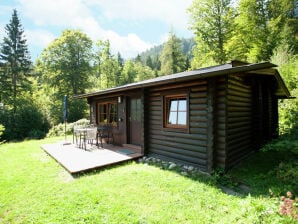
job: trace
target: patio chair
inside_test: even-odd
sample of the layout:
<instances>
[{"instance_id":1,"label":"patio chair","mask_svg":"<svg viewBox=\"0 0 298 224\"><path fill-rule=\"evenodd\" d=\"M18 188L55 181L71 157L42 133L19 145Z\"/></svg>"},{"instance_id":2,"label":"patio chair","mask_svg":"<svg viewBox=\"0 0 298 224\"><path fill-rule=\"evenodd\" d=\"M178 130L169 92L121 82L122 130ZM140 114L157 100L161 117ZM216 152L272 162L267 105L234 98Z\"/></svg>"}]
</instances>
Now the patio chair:
<instances>
[{"instance_id":1,"label":"patio chair","mask_svg":"<svg viewBox=\"0 0 298 224\"><path fill-rule=\"evenodd\" d=\"M97 144L97 127L95 127L92 125L86 128L86 132L85 141L86 141L90 144L93 145L93 141L95 141Z\"/></svg>"},{"instance_id":2,"label":"patio chair","mask_svg":"<svg viewBox=\"0 0 298 224\"><path fill-rule=\"evenodd\" d=\"M75 122L73 128L73 144L76 144L78 146L80 145L81 133L79 130L79 129L83 128L83 127L79 125Z\"/></svg>"},{"instance_id":3,"label":"patio chair","mask_svg":"<svg viewBox=\"0 0 298 224\"><path fill-rule=\"evenodd\" d=\"M103 139L108 139L105 141L109 144L111 143L110 139L112 139L113 142L113 133L112 128L113 128L111 124L106 124L97 128L98 134L97 136L100 142L101 146L102 149L103 147Z\"/></svg>"}]
</instances>

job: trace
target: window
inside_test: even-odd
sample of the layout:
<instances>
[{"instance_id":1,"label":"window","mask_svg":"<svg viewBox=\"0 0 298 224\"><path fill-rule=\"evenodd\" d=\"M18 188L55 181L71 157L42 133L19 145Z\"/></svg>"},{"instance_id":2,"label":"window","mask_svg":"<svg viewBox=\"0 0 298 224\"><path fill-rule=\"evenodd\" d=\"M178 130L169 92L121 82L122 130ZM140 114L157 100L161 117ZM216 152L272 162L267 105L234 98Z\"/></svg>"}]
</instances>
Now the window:
<instances>
[{"instance_id":1,"label":"window","mask_svg":"<svg viewBox=\"0 0 298 224\"><path fill-rule=\"evenodd\" d=\"M114 126L118 125L117 124L118 117L117 112L117 103L115 102L110 102L108 103L100 103L98 106L99 110L99 114L98 119L99 124L101 124L105 123L105 124L109 123L113 125Z\"/></svg>"},{"instance_id":2,"label":"window","mask_svg":"<svg viewBox=\"0 0 298 224\"><path fill-rule=\"evenodd\" d=\"M184 129L188 127L188 102L186 93L181 95L165 96L164 99L164 107L165 105L164 112L164 127L169 128L180 128Z\"/></svg>"}]
</instances>

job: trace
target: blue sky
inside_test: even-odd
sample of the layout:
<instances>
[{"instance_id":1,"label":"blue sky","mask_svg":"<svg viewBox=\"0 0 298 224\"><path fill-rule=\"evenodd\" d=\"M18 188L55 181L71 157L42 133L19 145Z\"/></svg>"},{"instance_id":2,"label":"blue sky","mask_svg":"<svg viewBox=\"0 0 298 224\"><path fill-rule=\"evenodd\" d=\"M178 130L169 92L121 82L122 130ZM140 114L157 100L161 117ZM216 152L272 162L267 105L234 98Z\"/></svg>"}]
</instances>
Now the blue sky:
<instances>
[{"instance_id":1,"label":"blue sky","mask_svg":"<svg viewBox=\"0 0 298 224\"><path fill-rule=\"evenodd\" d=\"M56 38L59 37L64 29L79 29L84 32L93 40L106 39L110 40L113 53L120 52L124 58L134 57L139 53L156 45L163 43L167 38L168 33L172 28L178 37L183 37L188 38L193 36L192 32L188 29L189 25L189 16L186 10L191 4L192 0L1 0L0 7L0 34L1 42L5 34L4 27L10 20L13 9L17 9L23 26L31 55L34 60L48 44Z\"/></svg>"}]
</instances>

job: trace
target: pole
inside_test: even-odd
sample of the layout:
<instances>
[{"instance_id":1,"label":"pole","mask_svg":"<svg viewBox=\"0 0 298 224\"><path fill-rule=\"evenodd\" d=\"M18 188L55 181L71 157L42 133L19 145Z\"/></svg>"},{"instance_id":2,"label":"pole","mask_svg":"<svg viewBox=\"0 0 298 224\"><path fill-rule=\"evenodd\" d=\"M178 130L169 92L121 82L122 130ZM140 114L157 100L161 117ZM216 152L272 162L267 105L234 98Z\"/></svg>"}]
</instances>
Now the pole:
<instances>
[{"instance_id":1,"label":"pole","mask_svg":"<svg viewBox=\"0 0 298 224\"><path fill-rule=\"evenodd\" d=\"M66 131L67 121L67 95L64 95L63 102L63 115L65 127L65 143L64 141L63 145L68 145L71 144L67 142L67 135Z\"/></svg>"}]
</instances>

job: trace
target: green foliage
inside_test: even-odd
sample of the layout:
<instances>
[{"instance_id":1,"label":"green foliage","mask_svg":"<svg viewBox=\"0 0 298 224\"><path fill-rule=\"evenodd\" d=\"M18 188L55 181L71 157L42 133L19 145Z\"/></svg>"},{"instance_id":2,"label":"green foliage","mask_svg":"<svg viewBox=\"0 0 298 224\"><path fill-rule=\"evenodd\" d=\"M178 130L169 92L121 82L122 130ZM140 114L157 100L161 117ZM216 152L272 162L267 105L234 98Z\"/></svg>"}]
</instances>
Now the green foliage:
<instances>
[{"instance_id":1,"label":"green foliage","mask_svg":"<svg viewBox=\"0 0 298 224\"><path fill-rule=\"evenodd\" d=\"M233 31L233 35L228 45L228 49L232 58L236 58L247 61L254 62L269 60L273 53L273 52L280 44L285 43L289 44L291 48L297 46L297 41L293 32L293 27L288 26L288 21L292 19L293 16L291 12L294 8L293 4L294 0L241 0L237 9L237 16L235 19L235 28Z\"/></svg>"},{"instance_id":2,"label":"green foliage","mask_svg":"<svg viewBox=\"0 0 298 224\"><path fill-rule=\"evenodd\" d=\"M298 55L293 54L293 52L288 44L282 44L275 50L273 55L271 61L279 65L279 71L289 90L292 96L296 97L296 99L292 99L280 100L279 105L279 125L280 133L283 134L287 133L292 132L298 129L298 89L297 85L298 81Z\"/></svg>"},{"instance_id":3,"label":"green foliage","mask_svg":"<svg viewBox=\"0 0 298 224\"><path fill-rule=\"evenodd\" d=\"M148 79L153 78L155 77L154 73L150 67L142 64L141 62L134 62L131 60L127 60L124 65L121 75L120 83L123 85L126 84L140 81Z\"/></svg>"},{"instance_id":4,"label":"green foliage","mask_svg":"<svg viewBox=\"0 0 298 224\"><path fill-rule=\"evenodd\" d=\"M127 84L129 83L133 83L135 78L137 74L137 72L135 68L134 63L132 60L127 60L124 65L121 76L121 80L120 81L121 85Z\"/></svg>"},{"instance_id":5,"label":"green foliage","mask_svg":"<svg viewBox=\"0 0 298 224\"><path fill-rule=\"evenodd\" d=\"M59 123L59 124L52 127L49 131L47 135L47 137L64 136L65 134L65 124L63 123ZM81 126L85 126L91 123L90 122L90 121L86 119L81 119L77 121L76 120L76 125ZM73 129L74 123L67 123L66 128L66 134L69 135L73 133Z\"/></svg>"},{"instance_id":6,"label":"green foliage","mask_svg":"<svg viewBox=\"0 0 298 224\"><path fill-rule=\"evenodd\" d=\"M160 56L161 66L160 75L167 75L180 72L185 70L186 59L184 55L182 50L182 46L181 42L176 36L173 32L170 32L169 37L166 43L164 43L162 51Z\"/></svg>"},{"instance_id":7,"label":"green foliage","mask_svg":"<svg viewBox=\"0 0 298 224\"><path fill-rule=\"evenodd\" d=\"M228 57L227 53L226 46L231 36L232 31L234 28L233 24L234 18L234 11L230 4L230 0L194 0L191 7L189 8L191 29L195 32L196 38L195 38L197 45L194 51L194 60L192 64L192 68L197 68L201 67L207 63L210 64L213 62L217 64L221 64L227 61Z\"/></svg>"},{"instance_id":8,"label":"green foliage","mask_svg":"<svg viewBox=\"0 0 298 224\"><path fill-rule=\"evenodd\" d=\"M65 134L65 124L63 123L59 123L59 124L52 127L49 131L47 135L47 137L64 136ZM73 123L67 123L66 128L66 134L68 135L73 133Z\"/></svg>"},{"instance_id":9,"label":"green foliage","mask_svg":"<svg viewBox=\"0 0 298 224\"><path fill-rule=\"evenodd\" d=\"M100 75L99 77L100 79L100 88L103 89L119 86L121 81L121 76L120 78L122 68L122 64L123 62L119 56L119 54L117 58L113 55L111 54L110 49L110 43L107 39L107 41L98 41L96 44L98 48L96 61L97 65L97 69Z\"/></svg>"},{"instance_id":10,"label":"green foliage","mask_svg":"<svg viewBox=\"0 0 298 224\"><path fill-rule=\"evenodd\" d=\"M41 57L37 60L37 71L42 74L42 87L46 89L47 91L46 95L48 95L47 110L50 114L52 122L56 124L62 121L62 101L64 95L73 96L73 95L85 93L85 91L90 85L89 76L93 74L93 70L91 65L92 55L92 40L85 34L76 30L65 30L60 37L53 41L47 48L43 50ZM73 100L69 99L69 113L68 120L73 121L81 118L85 116L85 112L87 108L86 104L79 100Z\"/></svg>"},{"instance_id":11,"label":"green foliage","mask_svg":"<svg viewBox=\"0 0 298 224\"><path fill-rule=\"evenodd\" d=\"M298 19L295 16L295 0L242 0L232 5L230 0L194 0L192 6L189 8L191 29L195 32L195 38L197 45L193 52L194 56L192 63L192 68L196 68L216 64L220 64L230 60L235 59L252 62L258 62L270 59L275 49L282 44L288 44L291 50L292 49L296 55L298 51L297 26Z\"/></svg>"},{"instance_id":12,"label":"green foliage","mask_svg":"<svg viewBox=\"0 0 298 224\"><path fill-rule=\"evenodd\" d=\"M141 64L143 63L135 63L134 66L136 74L135 78L134 79L135 82L141 81L153 78L155 77L153 70L149 67L144 65Z\"/></svg>"},{"instance_id":13,"label":"green foliage","mask_svg":"<svg viewBox=\"0 0 298 224\"><path fill-rule=\"evenodd\" d=\"M20 140L26 138L44 138L49 128L49 124L37 105L28 98L22 98L17 101L17 109L14 113L13 109L4 109L0 117L0 123L4 124L5 130L3 136L4 140L16 140L16 139Z\"/></svg>"},{"instance_id":14,"label":"green foliage","mask_svg":"<svg viewBox=\"0 0 298 224\"><path fill-rule=\"evenodd\" d=\"M6 25L5 29L6 35L3 39L0 50L0 81L1 85L0 92L0 99L4 104L12 106L14 113L17 109L17 98L21 91L30 89L29 83L30 85L29 79L31 67L30 55L29 54L28 49L24 35L24 31L21 24L16 10L13 10L12 19L11 17L10 23Z\"/></svg>"},{"instance_id":15,"label":"green foliage","mask_svg":"<svg viewBox=\"0 0 298 224\"><path fill-rule=\"evenodd\" d=\"M4 126L0 124L0 144L1 144L5 141L1 141L1 135L2 137L4 130L5 132L5 127Z\"/></svg>"}]
</instances>

